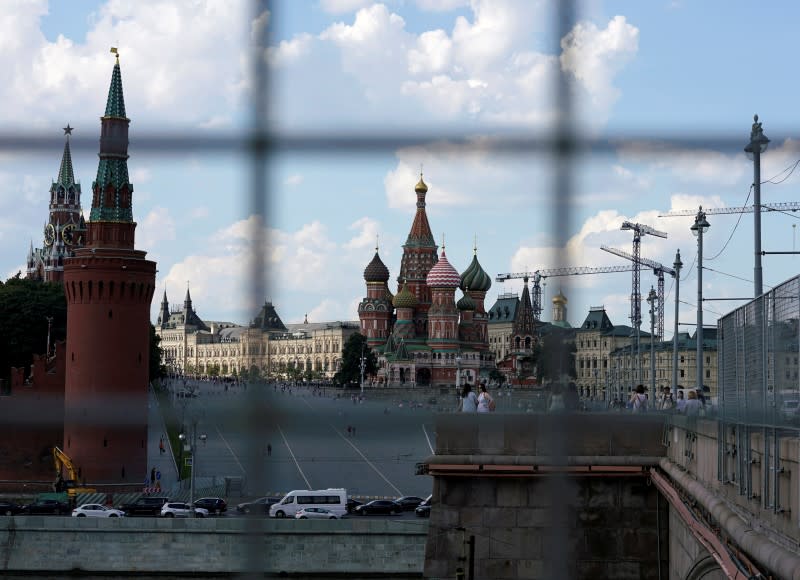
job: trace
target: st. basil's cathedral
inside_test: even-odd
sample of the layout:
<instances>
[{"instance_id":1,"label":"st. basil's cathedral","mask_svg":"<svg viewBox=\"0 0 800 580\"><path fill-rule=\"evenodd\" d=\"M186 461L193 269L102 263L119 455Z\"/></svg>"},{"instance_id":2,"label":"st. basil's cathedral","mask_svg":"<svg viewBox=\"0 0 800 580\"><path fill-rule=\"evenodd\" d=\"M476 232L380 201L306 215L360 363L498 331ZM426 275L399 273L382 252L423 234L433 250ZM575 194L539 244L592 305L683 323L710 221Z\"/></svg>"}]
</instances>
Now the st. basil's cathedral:
<instances>
[{"instance_id":1,"label":"st. basil's cathedral","mask_svg":"<svg viewBox=\"0 0 800 580\"><path fill-rule=\"evenodd\" d=\"M403 249L397 292L394 296L388 286L390 275L376 248L375 255L364 271L367 293L358 308L362 334L367 337L367 345L378 353L379 366L377 383L390 386L447 386L467 382L472 384L487 376L496 367L494 354L488 349L488 316L484 306L486 294L491 286L491 279L478 263L476 247L471 263L461 275L449 262L443 244L440 255L431 230L425 208L428 188L421 176L415 187L417 200L415 217ZM456 289L461 289L462 297L456 301ZM460 380L455 379L460 370Z\"/></svg>"}]
</instances>

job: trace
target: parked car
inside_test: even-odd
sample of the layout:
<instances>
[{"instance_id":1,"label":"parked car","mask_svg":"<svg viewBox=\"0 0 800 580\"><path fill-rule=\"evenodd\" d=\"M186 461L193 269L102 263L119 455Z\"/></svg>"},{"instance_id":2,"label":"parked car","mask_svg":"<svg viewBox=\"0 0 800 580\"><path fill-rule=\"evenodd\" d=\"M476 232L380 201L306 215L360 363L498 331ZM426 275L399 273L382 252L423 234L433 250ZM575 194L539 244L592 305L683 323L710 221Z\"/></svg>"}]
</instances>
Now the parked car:
<instances>
[{"instance_id":1,"label":"parked car","mask_svg":"<svg viewBox=\"0 0 800 580\"><path fill-rule=\"evenodd\" d=\"M415 510L416 516L425 518L430 517L430 515L432 504L432 495L426 498Z\"/></svg>"},{"instance_id":2,"label":"parked car","mask_svg":"<svg viewBox=\"0 0 800 580\"><path fill-rule=\"evenodd\" d=\"M125 512L124 511L107 507L99 504L84 504L72 510L72 517L125 517Z\"/></svg>"},{"instance_id":3,"label":"parked car","mask_svg":"<svg viewBox=\"0 0 800 580\"><path fill-rule=\"evenodd\" d=\"M202 518L208 516L208 510L203 508L193 507L186 503L180 502L169 502L164 504L161 510L161 516L169 518L176 517L191 517L193 516Z\"/></svg>"},{"instance_id":4,"label":"parked car","mask_svg":"<svg viewBox=\"0 0 800 580\"><path fill-rule=\"evenodd\" d=\"M71 508L69 504L55 499L37 499L36 501L30 504L23 506L22 513L34 515L39 514L44 514L65 515L71 513Z\"/></svg>"},{"instance_id":5,"label":"parked car","mask_svg":"<svg viewBox=\"0 0 800 580\"><path fill-rule=\"evenodd\" d=\"M223 514L227 509L227 504L224 499L216 497L205 497L194 501L193 505L198 508L204 508L211 514Z\"/></svg>"},{"instance_id":6,"label":"parked car","mask_svg":"<svg viewBox=\"0 0 800 580\"><path fill-rule=\"evenodd\" d=\"M22 513L22 507L14 502L6 500L0 500L0 515L10 516Z\"/></svg>"},{"instance_id":7,"label":"parked car","mask_svg":"<svg viewBox=\"0 0 800 580\"><path fill-rule=\"evenodd\" d=\"M118 506L118 509L125 512L126 516L157 516L161 515L161 510L165 503L169 502L169 497L141 496L132 502Z\"/></svg>"},{"instance_id":8,"label":"parked car","mask_svg":"<svg viewBox=\"0 0 800 580\"><path fill-rule=\"evenodd\" d=\"M388 515L393 515L398 513L403 510L400 505L391 500L374 500L356 507L354 513L357 515L375 515L379 514Z\"/></svg>"},{"instance_id":9,"label":"parked car","mask_svg":"<svg viewBox=\"0 0 800 580\"><path fill-rule=\"evenodd\" d=\"M337 515L331 511L323 508L310 507L312 508L304 508L298 511L295 515L295 519L340 519Z\"/></svg>"},{"instance_id":10,"label":"parked car","mask_svg":"<svg viewBox=\"0 0 800 580\"><path fill-rule=\"evenodd\" d=\"M236 512L248 514L252 512L255 513L263 513L268 514L270 506L281 501L281 497L272 497L268 496L259 498L250 502L239 503L236 507Z\"/></svg>"},{"instance_id":11,"label":"parked car","mask_svg":"<svg viewBox=\"0 0 800 580\"><path fill-rule=\"evenodd\" d=\"M363 504L363 502L352 498L348 498L346 504L346 510L348 514L354 513L355 508Z\"/></svg>"},{"instance_id":12,"label":"parked car","mask_svg":"<svg viewBox=\"0 0 800 580\"><path fill-rule=\"evenodd\" d=\"M424 500L423 498L415 496L403 496L394 500L400 506L403 511L412 511L416 509Z\"/></svg>"}]
</instances>

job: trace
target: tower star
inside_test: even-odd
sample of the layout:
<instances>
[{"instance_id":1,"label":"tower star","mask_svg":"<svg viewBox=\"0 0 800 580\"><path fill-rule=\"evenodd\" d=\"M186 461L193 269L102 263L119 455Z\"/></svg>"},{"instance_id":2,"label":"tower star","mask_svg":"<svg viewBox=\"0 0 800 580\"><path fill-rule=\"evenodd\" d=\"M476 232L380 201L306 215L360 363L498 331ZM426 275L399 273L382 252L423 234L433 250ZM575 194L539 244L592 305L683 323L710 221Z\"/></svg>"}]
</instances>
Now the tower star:
<instances>
[{"instance_id":1,"label":"tower star","mask_svg":"<svg viewBox=\"0 0 800 580\"><path fill-rule=\"evenodd\" d=\"M68 123L66 127L63 128L65 136L71 135L73 129Z\"/></svg>"}]
</instances>

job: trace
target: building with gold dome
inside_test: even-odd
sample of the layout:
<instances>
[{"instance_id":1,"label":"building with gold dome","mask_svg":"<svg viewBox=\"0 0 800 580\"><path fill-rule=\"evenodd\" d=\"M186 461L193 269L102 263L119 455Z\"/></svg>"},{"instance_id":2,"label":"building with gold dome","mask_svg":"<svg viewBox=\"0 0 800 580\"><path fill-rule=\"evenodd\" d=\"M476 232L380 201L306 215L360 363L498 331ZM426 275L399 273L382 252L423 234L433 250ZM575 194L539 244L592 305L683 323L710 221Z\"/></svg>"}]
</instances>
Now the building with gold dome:
<instances>
[{"instance_id":1,"label":"building with gold dome","mask_svg":"<svg viewBox=\"0 0 800 580\"><path fill-rule=\"evenodd\" d=\"M388 284L390 275L376 248L375 255L365 269L366 295L358 307L361 331L367 338L368 345L378 352L379 368L375 381L382 385L445 386L466 382L474 383L481 378L486 378L495 365L488 343L488 317L484 307L485 296L492 282L477 260L477 248L473 248L473 259L462 275L450 264L443 245L439 254L426 214L426 197L428 188L421 176L414 189L417 199L415 216L403 249L396 295L392 293ZM462 295L456 302L456 289L461 289Z\"/></svg>"},{"instance_id":2,"label":"building with gold dome","mask_svg":"<svg viewBox=\"0 0 800 580\"><path fill-rule=\"evenodd\" d=\"M539 380L534 353L537 345L542 345L551 337L556 340L570 342L574 340L574 331L567 319L567 299L561 291L551 299L552 305L552 322L544 322L537 319L534 311L527 278L525 278L521 297L515 293L501 293L488 313L488 331L489 347L496 359L498 368L511 381L528 384L538 384Z\"/></svg>"}]
</instances>

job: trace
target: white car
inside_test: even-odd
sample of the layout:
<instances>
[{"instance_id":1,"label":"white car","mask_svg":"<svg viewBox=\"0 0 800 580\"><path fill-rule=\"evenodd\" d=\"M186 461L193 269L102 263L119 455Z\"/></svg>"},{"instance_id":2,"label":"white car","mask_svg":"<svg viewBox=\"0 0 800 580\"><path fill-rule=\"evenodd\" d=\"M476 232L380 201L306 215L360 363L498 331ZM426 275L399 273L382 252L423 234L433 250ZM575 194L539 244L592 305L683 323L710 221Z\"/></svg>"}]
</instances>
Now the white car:
<instances>
[{"instance_id":1,"label":"white car","mask_svg":"<svg viewBox=\"0 0 800 580\"><path fill-rule=\"evenodd\" d=\"M331 511L323 508L310 507L312 508L304 508L299 510L295 515L295 519L339 519L339 516Z\"/></svg>"},{"instance_id":2,"label":"white car","mask_svg":"<svg viewBox=\"0 0 800 580\"><path fill-rule=\"evenodd\" d=\"M161 516L170 518L175 517L190 517L194 516L200 518L207 517L209 512L203 508L193 508L188 503L174 502L168 502L161 508ZM192 510L194 510L194 514L192 514Z\"/></svg>"},{"instance_id":3,"label":"white car","mask_svg":"<svg viewBox=\"0 0 800 580\"><path fill-rule=\"evenodd\" d=\"M85 504L75 508L72 512L72 517L124 517L125 513L122 511L117 509L109 508L99 504Z\"/></svg>"}]
</instances>

